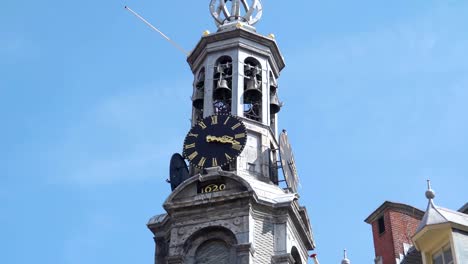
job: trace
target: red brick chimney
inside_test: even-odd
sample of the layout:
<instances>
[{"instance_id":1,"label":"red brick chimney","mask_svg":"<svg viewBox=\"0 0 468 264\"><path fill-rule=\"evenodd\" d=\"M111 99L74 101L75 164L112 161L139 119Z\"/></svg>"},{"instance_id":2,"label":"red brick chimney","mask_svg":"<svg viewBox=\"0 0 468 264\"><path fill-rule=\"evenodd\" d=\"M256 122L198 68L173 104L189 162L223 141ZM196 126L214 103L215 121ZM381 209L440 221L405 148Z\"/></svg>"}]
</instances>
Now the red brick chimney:
<instances>
[{"instance_id":1,"label":"red brick chimney","mask_svg":"<svg viewBox=\"0 0 468 264\"><path fill-rule=\"evenodd\" d=\"M365 220L365 222L372 225L372 229L375 253L375 264L399 264L412 244L411 238L414 234L417 228L419 223L424 215L424 211L418 209L408 205L386 201Z\"/></svg>"}]
</instances>

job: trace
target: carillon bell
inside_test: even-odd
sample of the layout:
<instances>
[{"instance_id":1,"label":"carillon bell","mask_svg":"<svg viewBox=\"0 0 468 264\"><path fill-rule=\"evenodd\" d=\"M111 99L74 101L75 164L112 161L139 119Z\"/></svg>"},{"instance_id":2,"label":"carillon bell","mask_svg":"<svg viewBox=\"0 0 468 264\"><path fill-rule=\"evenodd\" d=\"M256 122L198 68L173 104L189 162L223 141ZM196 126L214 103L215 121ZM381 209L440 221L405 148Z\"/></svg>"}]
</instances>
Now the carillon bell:
<instances>
[{"instance_id":1,"label":"carillon bell","mask_svg":"<svg viewBox=\"0 0 468 264\"><path fill-rule=\"evenodd\" d=\"M214 98L217 99L221 100L224 99L229 99L231 96L232 91L230 87L229 88L228 83L226 79L222 78L222 74L221 76L217 83L217 86L214 92Z\"/></svg>"},{"instance_id":2,"label":"carillon bell","mask_svg":"<svg viewBox=\"0 0 468 264\"><path fill-rule=\"evenodd\" d=\"M203 109L204 101L204 91L203 87L202 89L197 88L193 90L195 91L194 92L192 97L193 103L193 107L200 110Z\"/></svg>"},{"instance_id":3,"label":"carillon bell","mask_svg":"<svg viewBox=\"0 0 468 264\"><path fill-rule=\"evenodd\" d=\"M278 85L275 79L274 78L270 78L270 90L274 92L276 92L276 90L278 87Z\"/></svg>"},{"instance_id":4,"label":"carillon bell","mask_svg":"<svg viewBox=\"0 0 468 264\"><path fill-rule=\"evenodd\" d=\"M282 103L279 102L278 96L276 92L270 94L270 114L275 114L279 112L282 106Z\"/></svg>"},{"instance_id":5,"label":"carillon bell","mask_svg":"<svg viewBox=\"0 0 468 264\"><path fill-rule=\"evenodd\" d=\"M261 101L262 95L261 87L255 76L254 78L249 79L246 84L246 88L244 92L244 102L249 103Z\"/></svg>"}]
</instances>

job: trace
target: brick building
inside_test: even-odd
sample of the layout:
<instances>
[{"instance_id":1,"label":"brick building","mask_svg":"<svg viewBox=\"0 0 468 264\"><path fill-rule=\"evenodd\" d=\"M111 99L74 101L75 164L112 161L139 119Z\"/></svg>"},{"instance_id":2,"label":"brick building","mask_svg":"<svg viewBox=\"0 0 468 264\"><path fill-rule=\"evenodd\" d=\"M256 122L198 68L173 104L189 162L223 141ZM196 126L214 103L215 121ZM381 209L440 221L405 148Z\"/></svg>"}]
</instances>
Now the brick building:
<instances>
[{"instance_id":1,"label":"brick building","mask_svg":"<svg viewBox=\"0 0 468 264\"><path fill-rule=\"evenodd\" d=\"M386 201L365 220L366 223L371 224L376 257L375 262L377 264L395 264L402 260L412 245L411 237L415 233L418 226L424 215L424 211L408 205L404 204Z\"/></svg>"},{"instance_id":2,"label":"brick building","mask_svg":"<svg viewBox=\"0 0 468 264\"><path fill-rule=\"evenodd\" d=\"M386 201L366 218L365 222L371 225L373 237L375 253L375 264L468 264L468 202L457 211L436 206L433 201L435 194L430 185L426 195L429 201L427 209L425 212L409 205Z\"/></svg>"}]
</instances>

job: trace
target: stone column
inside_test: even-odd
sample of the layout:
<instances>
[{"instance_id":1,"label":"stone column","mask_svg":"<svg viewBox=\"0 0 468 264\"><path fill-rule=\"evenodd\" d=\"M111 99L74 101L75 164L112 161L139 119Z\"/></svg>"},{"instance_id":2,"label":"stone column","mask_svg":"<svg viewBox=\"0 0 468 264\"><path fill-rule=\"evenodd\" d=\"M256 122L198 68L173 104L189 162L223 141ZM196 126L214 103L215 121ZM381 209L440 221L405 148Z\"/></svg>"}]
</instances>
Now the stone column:
<instances>
[{"instance_id":1,"label":"stone column","mask_svg":"<svg viewBox=\"0 0 468 264\"><path fill-rule=\"evenodd\" d=\"M164 238L162 237L155 237L154 240L156 244L156 248L155 253L156 251L155 258L155 263L159 264L160 263L166 263L166 259L168 252L167 244Z\"/></svg>"},{"instance_id":2,"label":"stone column","mask_svg":"<svg viewBox=\"0 0 468 264\"><path fill-rule=\"evenodd\" d=\"M251 243L247 244L241 244L236 246L237 254L237 260L236 264L246 264L253 263L253 248Z\"/></svg>"}]
</instances>

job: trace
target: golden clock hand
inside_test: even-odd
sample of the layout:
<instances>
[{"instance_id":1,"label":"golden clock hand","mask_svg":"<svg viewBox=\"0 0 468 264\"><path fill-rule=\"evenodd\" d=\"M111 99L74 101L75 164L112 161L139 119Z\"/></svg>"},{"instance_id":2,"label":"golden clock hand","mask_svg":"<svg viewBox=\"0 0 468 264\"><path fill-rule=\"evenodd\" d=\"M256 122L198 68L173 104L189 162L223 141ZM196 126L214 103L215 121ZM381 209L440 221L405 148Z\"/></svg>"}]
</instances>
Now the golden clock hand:
<instances>
[{"instance_id":1,"label":"golden clock hand","mask_svg":"<svg viewBox=\"0 0 468 264\"><path fill-rule=\"evenodd\" d=\"M225 135L221 137L219 137L208 135L206 138L206 140L208 143L215 142L226 144L240 145L239 144L241 143L237 141L232 137Z\"/></svg>"},{"instance_id":2,"label":"golden clock hand","mask_svg":"<svg viewBox=\"0 0 468 264\"><path fill-rule=\"evenodd\" d=\"M233 139L232 137L225 135L221 137L222 142L225 143L232 143Z\"/></svg>"},{"instance_id":3,"label":"golden clock hand","mask_svg":"<svg viewBox=\"0 0 468 264\"><path fill-rule=\"evenodd\" d=\"M206 141L210 143L211 142L226 143L224 139L222 137L218 137L209 135L206 137Z\"/></svg>"},{"instance_id":4,"label":"golden clock hand","mask_svg":"<svg viewBox=\"0 0 468 264\"><path fill-rule=\"evenodd\" d=\"M234 138L230 136L225 135L220 139L223 140L223 143L238 144L239 144L241 143L235 140L234 139Z\"/></svg>"}]
</instances>

